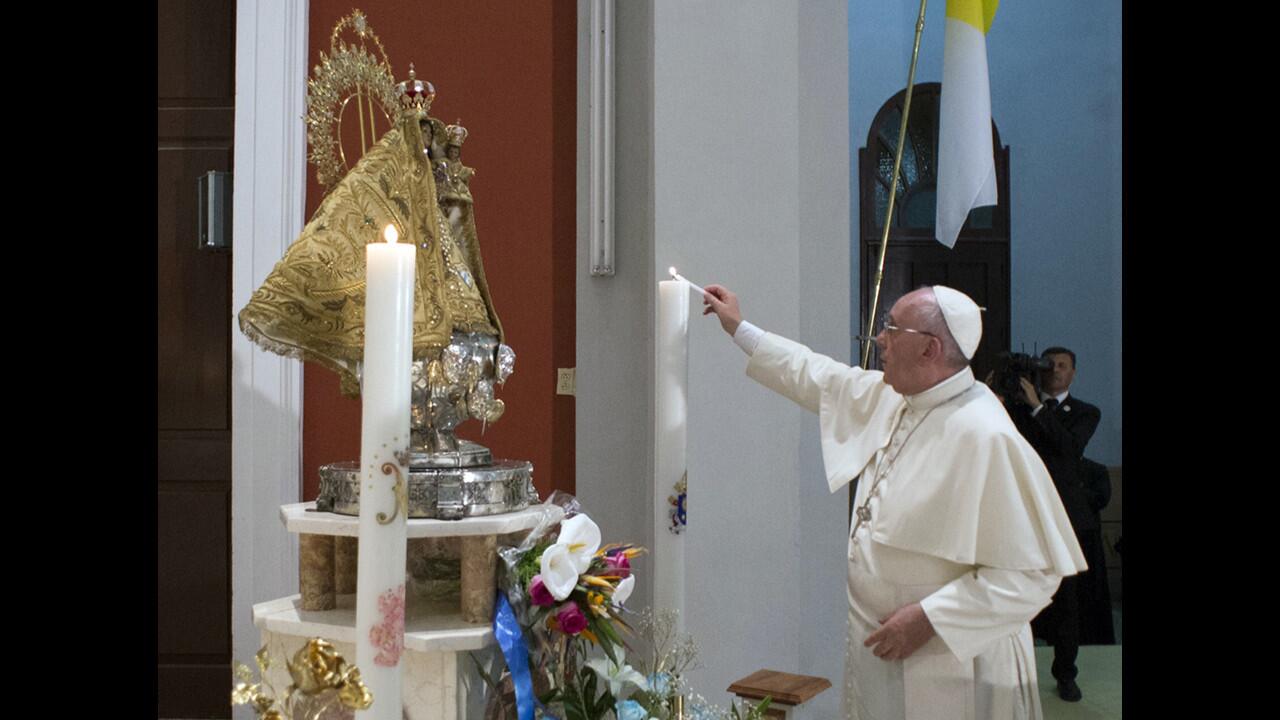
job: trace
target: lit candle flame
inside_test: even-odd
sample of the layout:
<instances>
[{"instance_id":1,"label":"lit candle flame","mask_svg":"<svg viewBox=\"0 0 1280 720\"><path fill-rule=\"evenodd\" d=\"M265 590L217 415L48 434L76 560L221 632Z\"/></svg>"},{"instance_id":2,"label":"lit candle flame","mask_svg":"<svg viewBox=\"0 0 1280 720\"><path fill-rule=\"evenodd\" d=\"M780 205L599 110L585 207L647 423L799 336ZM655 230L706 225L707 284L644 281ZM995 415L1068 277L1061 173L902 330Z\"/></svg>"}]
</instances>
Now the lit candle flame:
<instances>
[{"instance_id":1,"label":"lit candle flame","mask_svg":"<svg viewBox=\"0 0 1280 720\"><path fill-rule=\"evenodd\" d=\"M383 234L386 242L393 244L398 242L398 232L393 224L388 224L384 230Z\"/></svg>"},{"instance_id":2,"label":"lit candle flame","mask_svg":"<svg viewBox=\"0 0 1280 720\"><path fill-rule=\"evenodd\" d=\"M685 281L691 288L700 294L708 294L705 289L693 283L679 274L675 266L669 266L669 273L674 280Z\"/></svg>"}]
</instances>

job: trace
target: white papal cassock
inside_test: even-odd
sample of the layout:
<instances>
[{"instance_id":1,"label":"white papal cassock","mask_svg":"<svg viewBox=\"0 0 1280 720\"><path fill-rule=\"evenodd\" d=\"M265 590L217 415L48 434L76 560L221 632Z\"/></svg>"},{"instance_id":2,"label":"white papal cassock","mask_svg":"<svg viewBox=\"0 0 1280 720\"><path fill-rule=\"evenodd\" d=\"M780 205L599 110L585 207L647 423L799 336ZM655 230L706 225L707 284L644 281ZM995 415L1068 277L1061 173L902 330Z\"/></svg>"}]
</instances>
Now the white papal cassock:
<instances>
[{"instance_id":1,"label":"white papal cassock","mask_svg":"<svg viewBox=\"0 0 1280 720\"><path fill-rule=\"evenodd\" d=\"M735 338L751 355L747 375L819 415L824 465L832 493L860 475L854 508L868 505L870 520L858 523L848 546L848 626L844 696L845 716L857 720L969 720L1041 717L1029 620L1048 604L1062 577L1085 570L1086 564L1056 490L1040 458L1018 432L997 397L966 368L922 393L903 397L882 381L882 372L851 368L796 343L745 324ZM881 661L862 643L895 609L919 601L938 635L904 661Z\"/></svg>"}]
</instances>

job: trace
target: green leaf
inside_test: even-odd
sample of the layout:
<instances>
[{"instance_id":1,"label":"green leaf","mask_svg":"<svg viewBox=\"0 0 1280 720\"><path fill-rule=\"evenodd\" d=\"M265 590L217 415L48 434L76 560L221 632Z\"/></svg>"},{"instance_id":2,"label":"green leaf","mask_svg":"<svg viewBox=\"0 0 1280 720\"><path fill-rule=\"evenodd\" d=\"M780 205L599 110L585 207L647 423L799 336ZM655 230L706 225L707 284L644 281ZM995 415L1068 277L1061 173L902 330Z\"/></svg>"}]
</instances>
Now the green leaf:
<instances>
[{"instance_id":1,"label":"green leaf","mask_svg":"<svg viewBox=\"0 0 1280 720\"><path fill-rule=\"evenodd\" d=\"M590 629L601 639L600 644L602 648L609 657L617 665L617 663L614 651L614 647L625 647L612 625L607 619L593 618L589 623Z\"/></svg>"},{"instance_id":2,"label":"green leaf","mask_svg":"<svg viewBox=\"0 0 1280 720\"><path fill-rule=\"evenodd\" d=\"M731 711L732 717L736 720L762 720L765 716L765 714L772 701L771 696L767 696L753 707L748 702L744 701L744 707L750 707L745 716L741 715L739 710L735 702L731 702Z\"/></svg>"},{"instance_id":3,"label":"green leaf","mask_svg":"<svg viewBox=\"0 0 1280 720\"><path fill-rule=\"evenodd\" d=\"M606 686L600 696L595 701L591 710L593 718L603 718L608 712L612 711L617 701L610 691Z\"/></svg>"},{"instance_id":4,"label":"green leaf","mask_svg":"<svg viewBox=\"0 0 1280 720\"><path fill-rule=\"evenodd\" d=\"M582 689L582 694L586 704L591 704L596 696L598 675L591 669L587 667L583 667L580 672L580 682Z\"/></svg>"},{"instance_id":5,"label":"green leaf","mask_svg":"<svg viewBox=\"0 0 1280 720\"><path fill-rule=\"evenodd\" d=\"M600 646L611 662L616 666L620 667L622 665L619 662L613 649L613 643L602 638L603 642L600 643Z\"/></svg>"},{"instance_id":6,"label":"green leaf","mask_svg":"<svg viewBox=\"0 0 1280 720\"><path fill-rule=\"evenodd\" d=\"M594 720L589 715L581 692L576 683L564 688L564 705L566 720Z\"/></svg>"},{"instance_id":7,"label":"green leaf","mask_svg":"<svg viewBox=\"0 0 1280 720\"><path fill-rule=\"evenodd\" d=\"M499 684L495 681L491 674L485 670L481 663L477 658L474 652L467 652L468 655L474 664L478 672L482 678L490 688L497 689Z\"/></svg>"}]
</instances>

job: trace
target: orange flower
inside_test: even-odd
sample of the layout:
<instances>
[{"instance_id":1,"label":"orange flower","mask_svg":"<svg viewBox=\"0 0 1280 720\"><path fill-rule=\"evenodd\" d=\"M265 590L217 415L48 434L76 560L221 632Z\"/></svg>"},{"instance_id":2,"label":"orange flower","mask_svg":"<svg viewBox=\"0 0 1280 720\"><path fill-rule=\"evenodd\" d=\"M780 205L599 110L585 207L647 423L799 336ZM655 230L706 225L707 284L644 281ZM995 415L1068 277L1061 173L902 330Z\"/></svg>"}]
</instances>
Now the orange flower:
<instances>
[{"instance_id":1,"label":"orange flower","mask_svg":"<svg viewBox=\"0 0 1280 720\"><path fill-rule=\"evenodd\" d=\"M593 575L584 574L579 576L579 580L588 585L612 589L613 585L607 581Z\"/></svg>"}]
</instances>

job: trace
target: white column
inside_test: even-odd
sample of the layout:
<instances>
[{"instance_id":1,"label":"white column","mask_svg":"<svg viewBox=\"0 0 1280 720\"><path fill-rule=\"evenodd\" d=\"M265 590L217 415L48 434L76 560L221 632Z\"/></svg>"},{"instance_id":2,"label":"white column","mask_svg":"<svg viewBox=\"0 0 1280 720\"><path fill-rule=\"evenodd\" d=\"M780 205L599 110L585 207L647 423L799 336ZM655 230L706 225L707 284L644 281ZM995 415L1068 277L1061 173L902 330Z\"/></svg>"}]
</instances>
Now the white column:
<instances>
[{"instance_id":1,"label":"white column","mask_svg":"<svg viewBox=\"0 0 1280 720\"><path fill-rule=\"evenodd\" d=\"M303 227L305 203L305 89L307 69L308 0L285 0L271 3L237 3L236 38L232 291L232 315L243 307ZM260 350L240 332L232 316L232 380L231 617L233 659L251 664L260 642L252 621L253 603L298 592L298 550L296 540L281 526L278 515L281 504L297 502L301 493L302 363ZM234 709L233 717L245 720L255 715L243 705Z\"/></svg>"}]
</instances>

